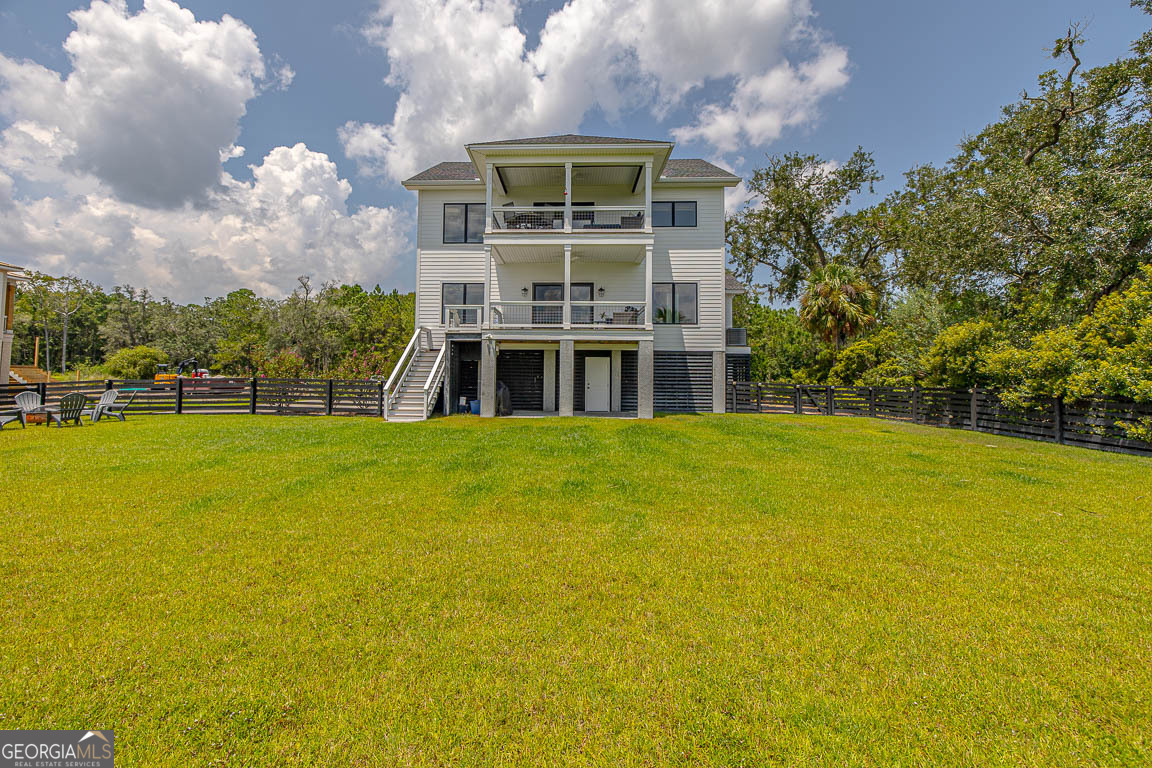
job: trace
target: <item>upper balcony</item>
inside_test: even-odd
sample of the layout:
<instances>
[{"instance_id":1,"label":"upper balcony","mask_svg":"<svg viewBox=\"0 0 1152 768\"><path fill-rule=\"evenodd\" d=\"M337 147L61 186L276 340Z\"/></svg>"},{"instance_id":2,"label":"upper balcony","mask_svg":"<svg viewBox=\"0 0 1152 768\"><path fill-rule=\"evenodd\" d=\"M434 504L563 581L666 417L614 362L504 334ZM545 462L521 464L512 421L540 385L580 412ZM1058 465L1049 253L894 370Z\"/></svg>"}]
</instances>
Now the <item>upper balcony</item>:
<instances>
[{"instance_id":1,"label":"upper balcony","mask_svg":"<svg viewBox=\"0 0 1152 768\"><path fill-rule=\"evenodd\" d=\"M523 232L603 232L612 231L635 232L647 232L646 222L647 218L644 206L615 206L587 205L573 206L571 214L571 226L566 225L565 210L539 206L522 206L508 204L493 210L487 233Z\"/></svg>"}]
</instances>

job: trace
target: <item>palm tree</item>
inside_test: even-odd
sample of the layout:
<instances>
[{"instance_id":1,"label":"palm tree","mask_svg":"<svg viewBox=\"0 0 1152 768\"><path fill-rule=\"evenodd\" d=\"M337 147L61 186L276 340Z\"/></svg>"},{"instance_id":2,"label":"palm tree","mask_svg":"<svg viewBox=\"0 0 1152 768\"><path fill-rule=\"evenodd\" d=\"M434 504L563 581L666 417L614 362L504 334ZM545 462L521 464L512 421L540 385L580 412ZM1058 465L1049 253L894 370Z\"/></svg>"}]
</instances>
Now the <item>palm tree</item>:
<instances>
[{"instance_id":1,"label":"palm tree","mask_svg":"<svg viewBox=\"0 0 1152 768\"><path fill-rule=\"evenodd\" d=\"M806 291L800 301L800 317L808 328L839 349L843 347L847 339L875 323L874 313L877 301L876 293L851 266L838 263L830 263L811 272L808 278Z\"/></svg>"}]
</instances>

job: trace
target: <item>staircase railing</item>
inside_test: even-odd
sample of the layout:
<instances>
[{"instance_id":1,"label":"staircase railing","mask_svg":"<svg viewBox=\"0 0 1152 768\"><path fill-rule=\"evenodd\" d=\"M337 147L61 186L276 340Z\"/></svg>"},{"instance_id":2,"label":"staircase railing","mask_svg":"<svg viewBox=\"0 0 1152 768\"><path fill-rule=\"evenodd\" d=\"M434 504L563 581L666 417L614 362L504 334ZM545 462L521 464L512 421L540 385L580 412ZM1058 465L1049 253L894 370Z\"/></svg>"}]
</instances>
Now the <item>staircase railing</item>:
<instances>
[{"instance_id":1,"label":"staircase railing","mask_svg":"<svg viewBox=\"0 0 1152 768\"><path fill-rule=\"evenodd\" d=\"M434 405L437 392L441 385L443 379L445 368L447 343L441 347L423 388L424 417L428 418L430 414L430 408Z\"/></svg>"},{"instance_id":2,"label":"staircase railing","mask_svg":"<svg viewBox=\"0 0 1152 768\"><path fill-rule=\"evenodd\" d=\"M417 357L417 353L431 348L431 331L426 327L418 327L407 345L384 386L384 417L388 419L396 395L408 376Z\"/></svg>"}]
</instances>

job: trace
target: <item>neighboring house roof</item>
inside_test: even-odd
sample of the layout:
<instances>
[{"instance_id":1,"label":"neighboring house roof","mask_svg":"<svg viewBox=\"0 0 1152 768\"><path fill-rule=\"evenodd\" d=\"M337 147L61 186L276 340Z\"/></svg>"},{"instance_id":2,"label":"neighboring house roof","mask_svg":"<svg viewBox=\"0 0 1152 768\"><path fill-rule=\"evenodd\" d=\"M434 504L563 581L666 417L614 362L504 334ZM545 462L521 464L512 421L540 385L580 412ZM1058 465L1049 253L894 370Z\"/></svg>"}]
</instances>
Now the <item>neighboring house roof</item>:
<instances>
[{"instance_id":1,"label":"neighboring house roof","mask_svg":"<svg viewBox=\"0 0 1152 768\"><path fill-rule=\"evenodd\" d=\"M739 177L717 166L702 159L688 158L668 158L661 178L729 178L738 179Z\"/></svg>"},{"instance_id":2,"label":"neighboring house roof","mask_svg":"<svg viewBox=\"0 0 1152 768\"><path fill-rule=\"evenodd\" d=\"M726 270L725 275L725 292L728 294L745 294L746 290L742 283L739 281L731 271Z\"/></svg>"},{"instance_id":3,"label":"neighboring house roof","mask_svg":"<svg viewBox=\"0 0 1152 768\"><path fill-rule=\"evenodd\" d=\"M476 142L472 146L530 145L595 145L600 144L609 145L632 144L668 144L669 142L656 140L594 136L571 134L480 142Z\"/></svg>"},{"instance_id":4,"label":"neighboring house roof","mask_svg":"<svg viewBox=\"0 0 1152 768\"><path fill-rule=\"evenodd\" d=\"M665 165L661 179L720 179L737 179L740 178L702 159L686 158L669 158ZM439 182L479 182L474 165L470 162L442 162L407 179L404 183ZM583 138L600 138L598 137L579 137ZM512 143L510 142L493 142L497 143Z\"/></svg>"},{"instance_id":5,"label":"neighboring house roof","mask_svg":"<svg viewBox=\"0 0 1152 768\"><path fill-rule=\"evenodd\" d=\"M441 181L479 181L474 165L470 162L442 162L407 179L404 183L414 182Z\"/></svg>"}]
</instances>

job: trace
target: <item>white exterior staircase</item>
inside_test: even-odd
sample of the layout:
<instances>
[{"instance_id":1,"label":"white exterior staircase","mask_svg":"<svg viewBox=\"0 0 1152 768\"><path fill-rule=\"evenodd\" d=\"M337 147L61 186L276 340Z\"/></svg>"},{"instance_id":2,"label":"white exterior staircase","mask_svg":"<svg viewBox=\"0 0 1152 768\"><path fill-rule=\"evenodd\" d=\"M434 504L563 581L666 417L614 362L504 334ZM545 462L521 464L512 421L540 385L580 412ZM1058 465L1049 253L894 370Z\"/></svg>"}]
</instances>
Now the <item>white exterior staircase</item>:
<instances>
[{"instance_id":1,"label":"white exterior staircase","mask_svg":"<svg viewBox=\"0 0 1152 768\"><path fill-rule=\"evenodd\" d=\"M430 416L444 379L445 369L445 348L433 349L431 332L426 328L422 327L417 329L385 386L385 418L390 421L423 421Z\"/></svg>"}]
</instances>

